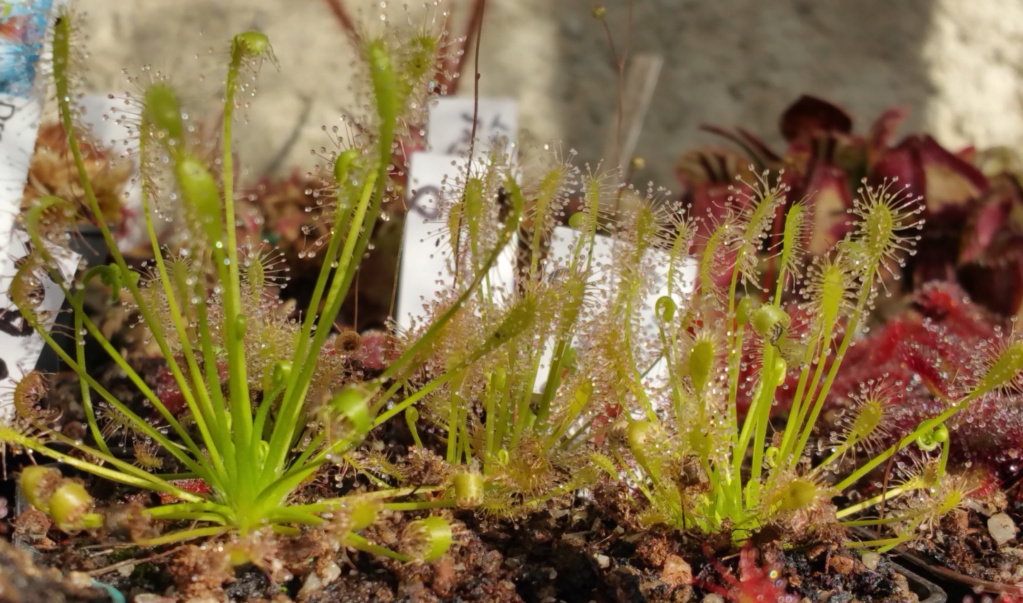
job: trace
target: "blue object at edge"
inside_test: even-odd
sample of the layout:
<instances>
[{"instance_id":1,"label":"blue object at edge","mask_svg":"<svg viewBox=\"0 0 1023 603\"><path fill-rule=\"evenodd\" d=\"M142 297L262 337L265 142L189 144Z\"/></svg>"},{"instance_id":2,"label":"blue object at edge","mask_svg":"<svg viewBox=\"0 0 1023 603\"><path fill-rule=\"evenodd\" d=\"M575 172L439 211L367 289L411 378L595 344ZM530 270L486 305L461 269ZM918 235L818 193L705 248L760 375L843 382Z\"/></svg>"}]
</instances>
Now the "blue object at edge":
<instances>
[{"instance_id":1,"label":"blue object at edge","mask_svg":"<svg viewBox=\"0 0 1023 603\"><path fill-rule=\"evenodd\" d=\"M93 579L91 582L91 586L100 588L107 592L113 602L114 603L126 603L126 598L120 591L112 586Z\"/></svg>"}]
</instances>

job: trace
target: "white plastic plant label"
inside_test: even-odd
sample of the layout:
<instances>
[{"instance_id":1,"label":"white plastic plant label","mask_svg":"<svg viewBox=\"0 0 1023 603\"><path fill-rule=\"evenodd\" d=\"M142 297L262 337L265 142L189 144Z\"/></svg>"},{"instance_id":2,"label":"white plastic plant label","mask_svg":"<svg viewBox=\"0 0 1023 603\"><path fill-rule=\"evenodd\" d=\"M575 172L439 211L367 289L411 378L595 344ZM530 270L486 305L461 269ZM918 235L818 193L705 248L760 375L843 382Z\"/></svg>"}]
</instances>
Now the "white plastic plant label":
<instances>
[{"instance_id":1,"label":"white plastic plant label","mask_svg":"<svg viewBox=\"0 0 1023 603\"><path fill-rule=\"evenodd\" d=\"M551 235L549 252L545 264L545 278L552 280L557 279L560 271L567 270L571 262L573 253L579 241L580 234L577 230L567 227L559 226L554 228ZM610 266L613 255L613 242L610 237L602 235L596 235L593 244L593 251L589 283L592 286L597 285L603 278L606 271Z\"/></svg>"},{"instance_id":2,"label":"white plastic plant label","mask_svg":"<svg viewBox=\"0 0 1023 603\"><path fill-rule=\"evenodd\" d=\"M80 117L81 123L88 127L94 140L100 144L120 153L129 153L134 157L138 150L138 139L132 136L132 132L126 124L118 118L124 115L125 104L123 99L100 93L88 93L81 96L78 104L81 110Z\"/></svg>"},{"instance_id":3,"label":"white plastic plant label","mask_svg":"<svg viewBox=\"0 0 1023 603\"><path fill-rule=\"evenodd\" d=\"M659 250L649 250L651 264L657 267L652 276L653 281L649 294L644 298L640 318L641 336L647 341L659 341L659 331L655 308L658 299L668 294L668 255ZM598 234L594 240L590 279L587 294L606 299L610 292L610 281L605 277L615 253L613 238ZM580 236L578 231L565 227L556 227L552 233L549 253L545 267L545 278L556 278L559 271L567 269ZM661 357L649 366L640 367L644 386L649 392L659 389L668 383L667 363ZM534 393L542 393L545 387L553 353L553 342L547 341L534 386ZM675 285L681 285L682 292L690 292L695 282L695 265L687 260L679 270Z\"/></svg>"},{"instance_id":4,"label":"white plastic plant label","mask_svg":"<svg viewBox=\"0 0 1023 603\"><path fill-rule=\"evenodd\" d=\"M579 242L580 232L568 227L559 226L554 228L551 234L549 251L545 261L543 278L549 281L557 280L561 272L569 269L575 249ZM592 288L596 287L598 291L607 291L607 286L601 284L604 273L610 266L613 249L611 237L596 235L593 244L590 278L587 284L587 295L591 295ZM533 389L534 393L544 393L553 358L554 342L549 340L545 343Z\"/></svg>"},{"instance_id":5,"label":"white plastic plant label","mask_svg":"<svg viewBox=\"0 0 1023 603\"><path fill-rule=\"evenodd\" d=\"M128 252L149 240L144 220L142 193L139 175L138 140L120 119L125 107L123 99L105 94L84 94L79 103L81 109L80 122L90 129L93 139L99 144L110 149L114 153L125 156L132 162L133 170L132 175L126 187L126 195L122 200L124 204L124 223L118 231L125 234L118 239L118 247L123 252ZM160 219L155 225L157 229L166 228L166 223Z\"/></svg>"},{"instance_id":6,"label":"white plastic plant label","mask_svg":"<svg viewBox=\"0 0 1023 603\"><path fill-rule=\"evenodd\" d=\"M54 9L63 4L62 0L0 0L0 250L0 345L0 391L12 392L16 382L34 369L45 344L43 339L22 316L7 292L20 263L31 252L27 233L14 230L39 129L44 93L36 81L39 60L49 52L47 36ZM45 277L33 295L38 302L37 312L45 329L51 328L65 300L60 285ZM73 279L80 257L67 249L50 249L57 263L55 267L66 285ZM8 420L14 411L10 399L0 398L0 420Z\"/></svg>"},{"instance_id":7,"label":"white plastic plant label","mask_svg":"<svg viewBox=\"0 0 1023 603\"><path fill-rule=\"evenodd\" d=\"M14 271L29 254L31 243L26 232L18 230L12 233L11 244L0 257L5 267L14 267L0 276L0 288L4 293L0 298L0 392L12 392L16 383L35 368L45 344L43 339L24 318L7 292L13 279ZM65 299L59 284L48 276L41 279L38 289L31 294L38 302L36 313L44 327L49 331L53 325ZM67 249L52 247L48 250L54 257L57 271L63 279L64 286L69 286L78 267L80 256ZM0 398L0 420L9 420L13 412L12 401L7 394Z\"/></svg>"},{"instance_id":8,"label":"white plastic plant label","mask_svg":"<svg viewBox=\"0 0 1023 603\"><path fill-rule=\"evenodd\" d=\"M660 334L656 311L656 303L658 299L669 294L668 285L668 254L657 249L649 251L653 256L655 266L664 267L653 274L654 282L649 295L644 300L641 317L643 334L648 340L660 342ZM670 377L666 360L662 356L643 373L643 386L649 392L660 390L669 383ZM695 286L697 266L693 258L687 258L677 269L678 275L674 278L677 293L690 294ZM682 300L676 295L672 295L676 305L681 306Z\"/></svg>"},{"instance_id":9,"label":"white plastic plant label","mask_svg":"<svg viewBox=\"0 0 1023 603\"><path fill-rule=\"evenodd\" d=\"M482 162L492 142L503 144L507 153L513 156L518 127L517 104L514 100L494 99L475 99L443 97L432 102L429 107L427 143L429 151L412 154L408 170L408 210L405 219L399 277L396 323L404 330L428 315L428 302L435 298L437 293L453 285L449 262L453 253L452 243L441 213L444 203L443 194L454 190L457 179L465 175L472 133L473 117L477 116L476 139L483 142L473 160ZM492 269L489 280L492 287L509 289L514 285L515 271L514 239Z\"/></svg>"},{"instance_id":10,"label":"white plastic plant label","mask_svg":"<svg viewBox=\"0 0 1023 603\"><path fill-rule=\"evenodd\" d=\"M518 129L517 101L506 99L479 99L478 110L472 97L441 97L429 105L429 126L427 138L428 148L435 153L451 155L467 155L470 147L474 112L478 116L476 129L477 151L485 153L491 144L498 143L505 146L505 151L511 154L516 140Z\"/></svg>"},{"instance_id":11,"label":"white plastic plant label","mask_svg":"<svg viewBox=\"0 0 1023 603\"><path fill-rule=\"evenodd\" d=\"M456 181L465 176L467 159L448 155L428 153L417 153L412 156L409 168L409 188L408 209L405 219L399 276L397 314L396 319L400 328L407 329L428 315L428 304L440 292L452 287L455 281L451 271L454 250L447 225L441 211L455 200L445 196L459 193ZM514 281L514 240L499 257L490 274L490 284L496 289L509 289Z\"/></svg>"}]
</instances>

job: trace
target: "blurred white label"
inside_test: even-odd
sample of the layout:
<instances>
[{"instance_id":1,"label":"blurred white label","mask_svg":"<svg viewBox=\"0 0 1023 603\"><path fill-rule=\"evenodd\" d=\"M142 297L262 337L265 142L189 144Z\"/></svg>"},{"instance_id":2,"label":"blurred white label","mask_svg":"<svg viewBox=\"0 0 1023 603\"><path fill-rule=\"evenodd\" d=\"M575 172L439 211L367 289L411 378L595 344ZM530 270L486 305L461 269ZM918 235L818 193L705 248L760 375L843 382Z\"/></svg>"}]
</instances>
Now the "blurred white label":
<instances>
[{"instance_id":1,"label":"blurred white label","mask_svg":"<svg viewBox=\"0 0 1023 603\"><path fill-rule=\"evenodd\" d=\"M549 252L544 265L544 278L551 282L557 281L563 273L568 273L581 236L579 231L566 227L555 227L551 235ZM606 294L608 290L607 280L603 278L611 264L613 246L611 237L597 235L594 239L586 296L592 296L594 292ZM545 345L534 384L533 391L538 394L544 392L553 359L554 341L548 340ZM580 262L586 262L590 249L580 249ZM579 321L585 320L581 316Z\"/></svg>"},{"instance_id":2,"label":"blurred white label","mask_svg":"<svg viewBox=\"0 0 1023 603\"><path fill-rule=\"evenodd\" d=\"M435 153L451 155L468 155L471 138L474 112L478 115L476 131L477 153L484 154L491 144L498 143L505 145L505 150L510 154L516 141L518 126L517 104L515 100L503 99L479 99L477 112L472 98L458 97L442 97L429 104L429 126L427 138L428 148Z\"/></svg>"},{"instance_id":3,"label":"blurred white label","mask_svg":"<svg viewBox=\"0 0 1023 603\"><path fill-rule=\"evenodd\" d=\"M24 193L29 167L37 136L40 120L40 108L36 101L14 97L0 92L0 209L0 241L7 242L12 241L12 233Z\"/></svg>"},{"instance_id":4,"label":"blurred white label","mask_svg":"<svg viewBox=\"0 0 1023 603\"><path fill-rule=\"evenodd\" d=\"M476 141L505 143L508 154L512 154L518 130L517 105L515 101L499 99L480 99L477 112L473 98L443 97L431 102L429 109L427 144L430 151L412 154L408 168L408 211L405 218L398 290L397 324L404 329L428 316L431 302L443 291L453 286L454 276L451 271L454 251L449 229L442 212L458 199L447 199L444 195L461 194L457 182L465 176L472 131L474 112L477 116ZM490 272L488 282L491 288L510 290L514 285L516 243L513 239ZM473 162L481 167L485 165L486 149L481 148Z\"/></svg>"},{"instance_id":5,"label":"blurred white label","mask_svg":"<svg viewBox=\"0 0 1023 603\"><path fill-rule=\"evenodd\" d=\"M661 250L650 250L646 259L654 268L648 294L644 298L640 316L640 335L644 350L661 349L659 330L655 308L658 298L668 295L668 255ZM591 269L586 296L595 297L603 303L611 303L612 262L616 252L614 239L598 234L594 239ZM551 237L550 252L545 265L545 278L556 279L561 271L568 270L580 238L580 232L566 227L555 227ZM650 358L650 363L639 367L644 386L649 391L654 391L666 386L669 378L666 361L662 358L652 358L650 354L638 354L637 361L644 362L643 358ZM552 361L554 341L547 341L534 386L534 393L543 393ZM687 260L678 270L675 285L675 292L685 294L691 291L695 281L695 264ZM589 249L582 249L583 259Z\"/></svg>"},{"instance_id":6,"label":"blurred white label","mask_svg":"<svg viewBox=\"0 0 1023 603\"><path fill-rule=\"evenodd\" d=\"M0 345L0 391L13 392L15 383L34 369L45 342L19 312L7 292L17 270L30 252L30 243L26 233L13 229L19 214L31 160L37 139L45 87L37 81L38 63L51 61L47 37L54 8L64 3L59 0L2 0L0 4L0 250ZM44 328L50 329L64 301L64 297L59 285L47 276L41 279L31 296L36 301L37 314ZM79 256L67 250L50 249L57 263L56 268L65 285L69 284L77 268ZM0 397L0 420L9 420L13 412L12 399Z\"/></svg>"},{"instance_id":7,"label":"blurred white label","mask_svg":"<svg viewBox=\"0 0 1023 603\"><path fill-rule=\"evenodd\" d=\"M669 255L663 251L654 249L648 252L653 259L653 264L659 268L654 271L653 278L648 294L644 300L641 316L641 335L657 349L663 349L656 310L656 304L659 298L669 295L668 278ZM677 267L672 298L678 308L683 304L680 295L687 295L692 292L695 285L697 263L691 258L686 258L682 265ZM662 356L643 372L643 386L649 392L654 392L668 385L670 378L666 359Z\"/></svg>"},{"instance_id":8,"label":"blurred white label","mask_svg":"<svg viewBox=\"0 0 1023 603\"><path fill-rule=\"evenodd\" d=\"M417 153L412 156L409 168L409 190L408 209L405 219L398 288L397 321L399 326L405 329L428 316L430 303L442 292L450 289L454 285L453 262L454 249L444 211L459 200L450 195L461 195L461 187L456 184L465 176L467 159L452 156L429 153ZM514 254L515 244L514 239L501 254L490 272L489 285L495 290L509 290L514 282Z\"/></svg>"},{"instance_id":9,"label":"blurred white label","mask_svg":"<svg viewBox=\"0 0 1023 603\"><path fill-rule=\"evenodd\" d=\"M125 106L123 98L110 98L107 94L93 93L84 95L80 100L81 113L80 118L81 124L88 127L95 142L127 161L131 161L133 167L132 174L125 186L126 195L122 198L124 223L118 230L118 248L123 252L127 252L149 241L144 219L138 152L138 139L122 121L125 115ZM156 220L154 226L159 229L166 228L168 224L163 220Z\"/></svg>"}]
</instances>

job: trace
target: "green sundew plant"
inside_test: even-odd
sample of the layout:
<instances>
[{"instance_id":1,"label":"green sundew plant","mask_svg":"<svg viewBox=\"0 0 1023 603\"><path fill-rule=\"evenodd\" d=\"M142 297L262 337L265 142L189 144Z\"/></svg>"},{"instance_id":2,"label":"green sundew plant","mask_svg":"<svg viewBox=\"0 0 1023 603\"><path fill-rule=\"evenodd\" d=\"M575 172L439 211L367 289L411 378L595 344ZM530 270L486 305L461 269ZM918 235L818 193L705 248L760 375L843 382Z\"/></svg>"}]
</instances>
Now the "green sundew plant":
<instances>
[{"instance_id":1,"label":"green sundew plant","mask_svg":"<svg viewBox=\"0 0 1023 603\"><path fill-rule=\"evenodd\" d=\"M619 427L611 449L624 473L649 502L645 520L713 532L729 530L740 541L767 524L783 523L799 531L822 529L838 520L847 525L889 524L897 528L896 536L866 544L889 547L913 537L919 526L959 504L969 492L968 482L945 475L949 436L944 422L987 392L1017 385L1023 365L1023 342L1015 333L1005 338L986 370L964 385L964 393L941 414L923 422L889 448L877 452L894 384L866 384L823 459L813 463L818 447L810 445L821 410L848 350L882 288L882 276L905 253L912 253L923 205L891 182L877 188L864 186L851 212L854 230L829 253L806 264L801 251L811 213L805 202L793 203L786 214L781 245L768 260L760 254L777 210L787 204L785 188L765 173L757 182L738 184L726 212L703 242L698 286L688 291L679 289L657 300L656 310L669 379L664 395L651 405L644 401ZM937 458L919 465L915 474L876 497L835 512L830 500L911 445L939 454ZM789 375L799 377L785 426L774 432L770 411ZM758 268L762 261L777 261L781 272L769 287L761 286ZM903 501L889 517L866 517L872 507L902 497ZM745 418L738 410L747 382L751 384ZM801 301L782 306L786 293Z\"/></svg>"},{"instance_id":2,"label":"green sundew plant","mask_svg":"<svg viewBox=\"0 0 1023 603\"><path fill-rule=\"evenodd\" d=\"M569 193L578 187L579 171L555 154L546 168L526 169L524 175L513 169L500 151L493 151L447 189L439 227L451 245L449 263L453 286L449 297L436 300L433 313L439 317L464 298L463 308L431 346L420 374L410 376L413 381L441 373L452 375L442 389L421 388L385 414L404 412L418 447L425 450L417 423L429 423L431 432L439 432L449 483L454 487L450 497L435 502L439 506L480 507L499 513L517 513L582 486L591 474L573 475L586 454L574 447L568 451L569 431L577 429L576 421L585 414L591 395L587 380L572 372L570 341L582 301L588 251L579 244L565 275L555 281L544 278L544 239L558 217ZM474 278L500 254L509 260L514 254L510 239L502 234L502 204L524 209L526 230L535 236L518 247L529 251L520 257L521 273L515 283L500 283L498 273L486 273L486 284L465 299L463 292L474 289ZM548 340L552 342L551 361L543 393L534 392ZM472 352L479 349L497 350L483 357ZM425 397L418 409L405 405ZM595 209L596 200L586 200Z\"/></svg>"},{"instance_id":3,"label":"green sundew plant","mask_svg":"<svg viewBox=\"0 0 1023 603\"><path fill-rule=\"evenodd\" d=\"M418 447L425 448L418 426L424 424L442 441L448 481L454 485L451 497L437 505L478 507L496 514L520 514L593 483L605 473L615 473L614 462L594 445L610 427L609 413L620 413L624 398L643 402L653 416L654 410L644 387L636 383L657 355L642 331L640 316L651 285L644 278L656 257L667 258L673 290L681 286L681 270L691 239L691 230L669 227L667 214L652 210L652 195L615 190L616 174L582 172L549 145L516 170L497 154L452 185L441 222L452 244L449 273L455 281L452 297L469 286L467 277L493 250L502 198L517 199L526 209L516 256L516 283L493 283L474 294L433 347L424 374L449 372L452 365L464 366L443 388L427 393L425 402L405 414ZM469 351L486 345L489 333L506 333L508 342L498 350L468 365L461 361ZM623 210L613 215L605 210L619 191L628 197ZM608 258L598 252L601 229L614 232L602 242L613 247ZM568 220L569 228L561 227L569 199L579 208ZM435 313L444 312L453 299L435 303ZM422 388L409 399L425 394Z\"/></svg>"},{"instance_id":4,"label":"green sundew plant","mask_svg":"<svg viewBox=\"0 0 1023 603\"><path fill-rule=\"evenodd\" d=\"M438 33L422 29L413 35L367 38L362 46L375 114L364 135L333 155L334 202L331 232L308 312L300 321L288 320L275 293L274 259L263 245L240 240L237 235L232 140L235 106L261 62L275 60L267 37L257 31L237 35L230 45L218 163L211 169L189 138L191 130L170 84L158 79L145 86L139 101L137 131L141 157L145 220L155 261L146 276L130 269L107 227L98 221L115 263L90 269L66 292L80 337L74 355L63 352L43 329L31 290L44 278L56 278L53 245L60 242L69 205L64 199L44 198L22 217L35 249L12 281L10 293L18 308L79 377L91 441L74 440L53 429L24 403L17 421L0 428L1 440L106 479L167 495L171 502L142 510L143 519L182 522L189 527L140 540L151 545L231 532L243 535L268 527L285 534L330 520L348 546L405 560L438 557L451 542L451 531L444 518L432 517L412 523L407 531L408 551L399 554L369 542L357 533L375 521L387 500L418 493L404 508L419 509L431 506L420 498L442 486L418 483L416 488L389 488L324 500L302 501L300 490L325 464L342 461L372 429L416 402L411 398L383 413L398 387L384 387L415 368L414 360L439 337L466 300L478 291L497 254L479 260L476 276L468 276L463 292L378 379L361 383L323 351L388 194L392 148L409 112L422 109L422 93L437 60ZM97 277L114 292L126 289L148 334L161 353L185 403L185 411L168 408L84 312L84 285ZM59 527L68 531L101 527L106 520L80 483L62 478L56 469L28 468L20 480L32 503L52 516ZM98 216L100 211L83 164L72 104L74 14L65 13L53 30L53 75L59 112L88 206ZM138 389L158 416L158 423L122 403L90 374L84 355L84 333L91 335ZM420 390L426 393L457 377L469 365L500 346L514 327L502 325ZM157 238L151 199L183 214L186 246L176 251L163 248ZM138 456L134 465L109 444L101 424L105 419L130 430ZM498 250L511 239L522 210L521 195L513 195L507 223L494 234ZM197 489L183 485L198 481L205 485Z\"/></svg>"},{"instance_id":5,"label":"green sundew plant","mask_svg":"<svg viewBox=\"0 0 1023 603\"><path fill-rule=\"evenodd\" d=\"M813 216L807 202L787 203L787 190L767 175L743 184L701 244L694 283L688 277L697 224L656 192L617 187L617 174L584 174L555 150L520 168L497 150L470 166L449 192L440 227L451 242L451 286L396 359L377 377L364 382L336 355L323 353L383 206L395 191L388 177L396 144L423 109L443 36L425 27L408 36L366 36L360 41L373 116L329 158L332 195L322 266L304 317L289 321L274 291L281 283L271 248L238 237L232 141L236 105L261 63L275 58L264 34L238 34L230 44L222 126L216 160L196 140L172 87L159 77L143 86L135 125L141 156L145 222L155 261L143 274L130 269L106 225L99 221L115 262L86 271L65 293L73 309L76 334L91 336L137 388L153 411L150 416L121 402L89 373L82 339L68 355L44 332L35 291L44 277L59 281L54 246L64 241L70 203L47 196L22 216L33 250L19 268L8 291L22 313L79 377L90 440L66 438L30 402L42 377L31 374L15 393L16 420L0 428L0 440L110 480L160 493L169 502L140 511L143 519L177 522L188 527L140 539L151 545L234 532L244 536L267 527L284 534L323 524L354 548L403 560L437 558L452 542L451 526L438 515L409 524L403 552L391 551L359 535L384 512L460 507L505 514L524 513L608 475L647 499L646 520L712 532L730 530L736 541L771 523L818 530L834 524L895 526L896 536L868 544L891 547L963 501L970 483L946 474L949 418L990 391L1020 386L1023 340L1014 332L998 341L990 364L966 381L946 410L879 452L893 384L865 384L839 435L820 448L813 433L831 387L892 266L914 248L922 205L892 184L863 189L850 214L856 227L829 253L807 261L802 251ZM330 462L359 466L368 454L356 447L374 428L403 415L422 457L441 449L444 466L395 486L374 474L391 470L383 458L363 476L380 488L327 499L304 499L302 487ZM168 407L84 312L84 286L95 279L128 298L181 393L185 410ZM51 468L31 467L20 478L29 500L67 531L102 527L106 520L82 484ZM67 13L53 28L53 73L58 107L88 208L101 214L84 166L72 103L74 16ZM836 511L831 499L912 445L928 459L879 496ZM181 215L184 246L174 250L160 246L151 200ZM785 426L775 431L770 411L790 375L797 383ZM774 216L788 206L779 247L762 259ZM503 283L495 266L515 248L515 282ZM111 426L127 434L135 459L111 442ZM763 261L778 266L777 279L764 285L759 280ZM865 515L891 499L898 501L888 518ZM567 251L554 258L555 238L568 232ZM566 232L558 229L570 204L578 205Z\"/></svg>"}]
</instances>

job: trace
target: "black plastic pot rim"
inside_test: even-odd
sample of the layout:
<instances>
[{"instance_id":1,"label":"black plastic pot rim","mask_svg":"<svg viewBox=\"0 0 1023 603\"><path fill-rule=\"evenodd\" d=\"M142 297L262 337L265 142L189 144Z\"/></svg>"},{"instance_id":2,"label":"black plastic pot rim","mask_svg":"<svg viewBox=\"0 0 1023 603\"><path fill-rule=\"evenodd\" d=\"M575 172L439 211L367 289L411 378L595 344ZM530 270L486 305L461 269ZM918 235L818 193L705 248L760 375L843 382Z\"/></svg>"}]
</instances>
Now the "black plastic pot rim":
<instances>
[{"instance_id":1,"label":"black plastic pot rim","mask_svg":"<svg viewBox=\"0 0 1023 603\"><path fill-rule=\"evenodd\" d=\"M911 591L918 595L920 603L946 603L947 599L947 593L938 585L926 579L898 563L892 561L892 566L895 572L904 576L909 584Z\"/></svg>"},{"instance_id":2,"label":"black plastic pot rim","mask_svg":"<svg viewBox=\"0 0 1023 603\"><path fill-rule=\"evenodd\" d=\"M931 563L907 547L898 547L895 552L902 558L924 571L936 577L955 583L979 594L1000 594L1023 595L1023 585L1018 585L996 582L975 578L936 564Z\"/></svg>"}]
</instances>

